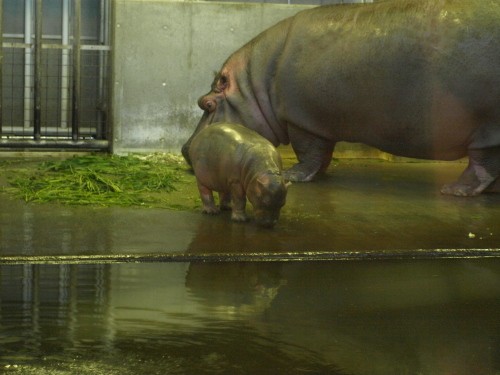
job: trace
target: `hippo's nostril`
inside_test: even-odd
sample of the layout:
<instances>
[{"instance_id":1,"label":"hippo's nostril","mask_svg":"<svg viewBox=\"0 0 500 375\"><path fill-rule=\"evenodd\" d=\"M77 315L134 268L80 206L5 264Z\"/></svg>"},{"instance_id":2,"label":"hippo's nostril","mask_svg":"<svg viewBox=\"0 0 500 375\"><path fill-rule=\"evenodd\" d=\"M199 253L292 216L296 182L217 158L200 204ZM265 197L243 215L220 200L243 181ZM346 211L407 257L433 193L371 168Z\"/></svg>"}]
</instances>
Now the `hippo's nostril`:
<instances>
[{"instance_id":1,"label":"hippo's nostril","mask_svg":"<svg viewBox=\"0 0 500 375\"><path fill-rule=\"evenodd\" d=\"M205 97L200 98L198 102L199 107L203 110L210 112L213 112L216 108L217 105L215 100L214 99L207 96L203 96Z\"/></svg>"},{"instance_id":2,"label":"hippo's nostril","mask_svg":"<svg viewBox=\"0 0 500 375\"><path fill-rule=\"evenodd\" d=\"M208 100L206 104L206 108L209 112L213 112L216 108L216 102L212 100Z\"/></svg>"}]
</instances>

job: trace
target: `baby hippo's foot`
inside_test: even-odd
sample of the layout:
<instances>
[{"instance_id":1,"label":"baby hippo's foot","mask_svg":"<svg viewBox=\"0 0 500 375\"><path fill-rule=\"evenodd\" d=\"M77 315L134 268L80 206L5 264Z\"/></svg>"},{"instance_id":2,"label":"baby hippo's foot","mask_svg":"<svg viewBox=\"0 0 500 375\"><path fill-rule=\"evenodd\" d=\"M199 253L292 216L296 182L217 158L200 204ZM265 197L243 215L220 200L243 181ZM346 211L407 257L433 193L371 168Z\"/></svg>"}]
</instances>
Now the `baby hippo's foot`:
<instances>
[{"instance_id":1,"label":"baby hippo's foot","mask_svg":"<svg viewBox=\"0 0 500 375\"><path fill-rule=\"evenodd\" d=\"M220 209L215 206L204 206L202 210L202 213L210 215L216 215L220 213Z\"/></svg>"},{"instance_id":2,"label":"baby hippo's foot","mask_svg":"<svg viewBox=\"0 0 500 375\"><path fill-rule=\"evenodd\" d=\"M232 212L231 219L236 222L244 222L248 221L248 218L244 211L235 211L233 210Z\"/></svg>"}]
</instances>

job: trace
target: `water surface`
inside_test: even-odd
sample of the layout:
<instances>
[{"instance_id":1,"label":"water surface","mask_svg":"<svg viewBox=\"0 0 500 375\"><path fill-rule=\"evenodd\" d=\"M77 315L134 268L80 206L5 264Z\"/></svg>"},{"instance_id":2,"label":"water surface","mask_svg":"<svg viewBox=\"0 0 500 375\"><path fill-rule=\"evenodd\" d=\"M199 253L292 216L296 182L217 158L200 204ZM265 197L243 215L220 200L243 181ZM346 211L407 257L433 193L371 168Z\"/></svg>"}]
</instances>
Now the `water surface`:
<instances>
[{"instance_id":1,"label":"water surface","mask_svg":"<svg viewBox=\"0 0 500 375\"><path fill-rule=\"evenodd\" d=\"M0 371L19 374L297 374L371 375L412 374L499 375L500 368L500 262L493 260L437 260L403 261L179 263L56 265L0 265Z\"/></svg>"}]
</instances>

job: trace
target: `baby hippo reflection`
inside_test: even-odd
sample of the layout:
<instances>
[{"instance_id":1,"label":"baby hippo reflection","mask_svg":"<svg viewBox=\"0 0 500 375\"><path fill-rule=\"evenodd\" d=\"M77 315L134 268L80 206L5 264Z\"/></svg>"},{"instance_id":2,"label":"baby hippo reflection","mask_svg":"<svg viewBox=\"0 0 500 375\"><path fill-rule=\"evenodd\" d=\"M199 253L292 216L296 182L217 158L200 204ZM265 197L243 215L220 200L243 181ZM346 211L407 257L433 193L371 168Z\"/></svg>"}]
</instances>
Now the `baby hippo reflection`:
<instances>
[{"instance_id":1,"label":"baby hippo reflection","mask_svg":"<svg viewBox=\"0 0 500 375\"><path fill-rule=\"evenodd\" d=\"M240 222L248 220L245 211L247 197L253 207L256 223L264 227L273 227L278 220L281 208L286 202L287 186L282 175L282 164L280 155L271 143L257 133L238 124L218 123L207 127L201 131L192 139L189 149L189 158L195 174L203 206L203 212L209 214L218 214L219 210L214 203L213 191L219 192L220 209L230 209L230 202L232 206L232 220Z\"/></svg>"},{"instance_id":2,"label":"baby hippo reflection","mask_svg":"<svg viewBox=\"0 0 500 375\"><path fill-rule=\"evenodd\" d=\"M258 317L270 308L280 289L286 282L282 275L283 264L278 262L269 262L203 263L194 262L189 265L189 269L186 276L186 286L192 294L212 315L220 319L229 319Z\"/></svg>"}]
</instances>

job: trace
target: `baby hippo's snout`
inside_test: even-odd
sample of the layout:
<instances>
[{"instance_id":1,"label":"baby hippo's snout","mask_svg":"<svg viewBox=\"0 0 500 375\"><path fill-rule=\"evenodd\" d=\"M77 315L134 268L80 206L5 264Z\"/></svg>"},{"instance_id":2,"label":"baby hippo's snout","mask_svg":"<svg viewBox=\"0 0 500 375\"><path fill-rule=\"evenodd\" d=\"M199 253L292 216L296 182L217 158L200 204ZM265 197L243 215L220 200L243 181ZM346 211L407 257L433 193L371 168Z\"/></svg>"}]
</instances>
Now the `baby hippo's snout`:
<instances>
[{"instance_id":1,"label":"baby hippo's snout","mask_svg":"<svg viewBox=\"0 0 500 375\"><path fill-rule=\"evenodd\" d=\"M283 176L276 174L264 174L257 180L257 184L253 189L248 192L249 199L252 204L256 223L260 226L268 228L272 228L277 222L280 216L280 210L285 205L288 185L284 181Z\"/></svg>"},{"instance_id":2,"label":"baby hippo's snout","mask_svg":"<svg viewBox=\"0 0 500 375\"><path fill-rule=\"evenodd\" d=\"M273 228L276 224L278 221L280 213L278 208L277 212L255 211L255 220L257 224L258 225L265 228Z\"/></svg>"}]
</instances>

